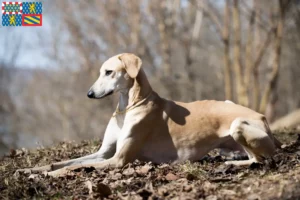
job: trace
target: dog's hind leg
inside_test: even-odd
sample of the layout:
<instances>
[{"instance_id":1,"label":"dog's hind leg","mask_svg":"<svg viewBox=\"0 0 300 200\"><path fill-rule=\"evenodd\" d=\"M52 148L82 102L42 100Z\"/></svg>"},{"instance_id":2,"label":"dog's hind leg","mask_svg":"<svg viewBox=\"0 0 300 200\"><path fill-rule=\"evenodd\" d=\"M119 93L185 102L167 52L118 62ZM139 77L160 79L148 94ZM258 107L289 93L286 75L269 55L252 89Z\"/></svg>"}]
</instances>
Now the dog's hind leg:
<instances>
[{"instance_id":1,"label":"dog's hind leg","mask_svg":"<svg viewBox=\"0 0 300 200\"><path fill-rule=\"evenodd\" d=\"M254 162L260 163L266 158L270 157L274 154L275 150L275 146L273 140L265 130L264 122L260 120L255 120L240 118L236 118L232 123L230 129L230 134L236 142L243 146L248 155L249 160L236 161L228 161L224 164L245 165L249 165Z\"/></svg>"}]
</instances>

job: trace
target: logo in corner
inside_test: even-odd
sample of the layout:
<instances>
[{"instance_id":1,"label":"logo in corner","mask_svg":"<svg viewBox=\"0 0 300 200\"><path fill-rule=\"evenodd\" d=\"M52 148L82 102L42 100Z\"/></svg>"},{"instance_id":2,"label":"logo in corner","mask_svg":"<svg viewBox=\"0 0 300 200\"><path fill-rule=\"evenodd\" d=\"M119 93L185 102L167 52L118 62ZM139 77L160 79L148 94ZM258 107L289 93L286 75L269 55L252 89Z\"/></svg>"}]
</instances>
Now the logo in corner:
<instances>
[{"instance_id":1,"label":"logo in corner","mask_svg":"<svg viewBox=\"0 0 300 200\"><path fill-rule=\"evenodd\" d=\"M2 5L2 25L5 26L42 26L42 2L3 2Z\"/></svg>"}]
</instances>

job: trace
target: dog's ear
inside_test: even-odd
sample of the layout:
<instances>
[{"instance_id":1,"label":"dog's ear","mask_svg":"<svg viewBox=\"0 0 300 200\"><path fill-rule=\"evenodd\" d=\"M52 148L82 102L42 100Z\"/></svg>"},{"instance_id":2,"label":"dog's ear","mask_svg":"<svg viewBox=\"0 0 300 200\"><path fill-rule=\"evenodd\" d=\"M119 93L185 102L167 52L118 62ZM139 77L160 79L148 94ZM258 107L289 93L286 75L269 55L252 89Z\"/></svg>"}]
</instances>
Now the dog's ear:
<instances>
[{"instance_id":1,"label":"dog's ear","mask_svg":"<svg viewBox=\"0 0 300 200\"><path fill-rule=\"evenodd\" d=\"M135 55L134 54L124 53L118 57L119 59L123 64L126 71L131 78L136 78L140 70L142 63L141 59Z\"/></svg>"}]
</instances>

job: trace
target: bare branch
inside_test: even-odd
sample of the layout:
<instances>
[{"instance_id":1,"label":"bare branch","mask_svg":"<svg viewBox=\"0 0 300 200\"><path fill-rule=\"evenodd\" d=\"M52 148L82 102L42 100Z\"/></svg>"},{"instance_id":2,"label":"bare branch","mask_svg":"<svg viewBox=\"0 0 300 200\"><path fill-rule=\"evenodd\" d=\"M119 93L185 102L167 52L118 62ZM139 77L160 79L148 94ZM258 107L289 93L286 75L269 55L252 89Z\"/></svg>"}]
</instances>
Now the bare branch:
<instances>
[{"instance_id":1,"label":"bare branch","mask_svg":"<svg viewBox=\"0 0 300 200\"><path fill-rule=\"evenodd\" d=\"M220 21L221 21L220 17L218 17L217 13L219 12L214 11L213 7L207 4L202 3L200 4L196 4L194 1L190 0L188 1L193 5L205 15L207 15L210 20L212 21L215 28L221 40L223 40L222 35L222 26Z\"/></svg>"},{"instance_id":2,"label":"bare branch","mask_svg":"<svg viewBox=\"0 0 300 200\"><path fill-rule=\"evenodd\" d=\"M268 27L272 26L272 23L268 21L265 20L261 13L258 12L256 12L256 21L257 25L260 29L264 31L268 31ZM252 17L253 8L248 7L250 6L245 2L247 1L243 0L241 2L241 9L245 12L241 12L245 14L250 18ZM255 9L254 7L254 9L257 11L257 5ZM257 3L256 4L254 0L254 5L258 4Z\"/></svg>"}]
</instances>

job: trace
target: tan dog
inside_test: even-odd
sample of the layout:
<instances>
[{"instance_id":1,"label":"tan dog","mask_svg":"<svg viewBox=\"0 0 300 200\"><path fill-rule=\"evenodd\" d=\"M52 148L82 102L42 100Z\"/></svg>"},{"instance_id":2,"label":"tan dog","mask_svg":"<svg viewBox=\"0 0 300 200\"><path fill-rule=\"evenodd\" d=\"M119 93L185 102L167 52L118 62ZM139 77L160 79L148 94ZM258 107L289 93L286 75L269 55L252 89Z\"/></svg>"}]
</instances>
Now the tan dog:
<instances>
[{"instance_id":1,"label":"tan dog","mask_svg":"<svg viewBox=\"0 0 300 200\"><path fill-rule=\"evenodd\" d=\"M68 171L83 167L104 168L108 166L115 167L120 167L136 159L158 163L169 162L175 163L188 160L197 161L213 149L235 143L240 144L248 154L250 160L236 161L227 161L225 164L248 165L254 162L261 162L265 158L272 156L275 150L275 146L280 146L279 142L273 137L264 116L254 111L231 102L209 101L199 101L188 103L176 102L162 98L156 93L152 89L141 66L141 59L132 54L124 53L111 58L104 63L100 70L100 76L88 92L88 97L99 99L114 93L120 93L119 104L106 129L102 146L98 152L84 157L52 164L47 166L29 169L33 171L50 171L49 175L57 176L64 174Z\"/></svg>"}]
</instances>

